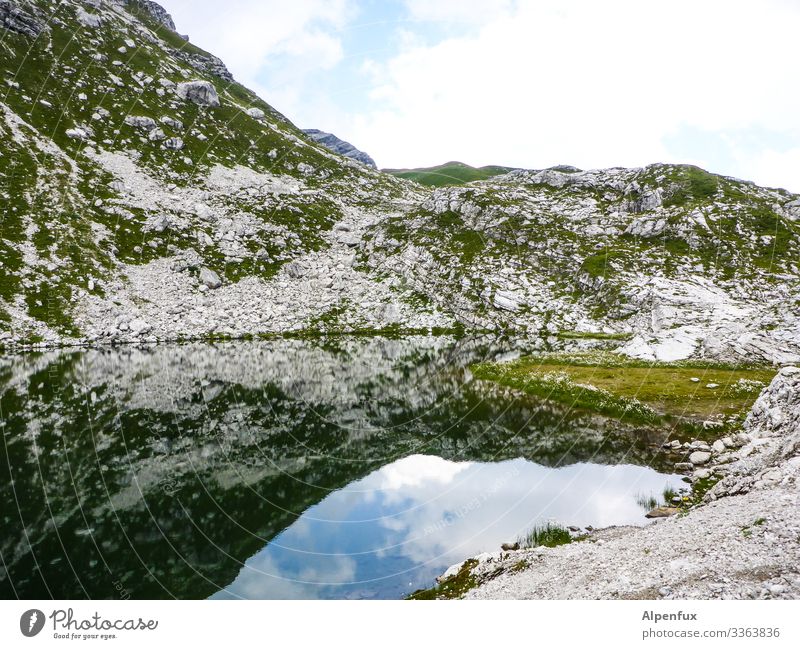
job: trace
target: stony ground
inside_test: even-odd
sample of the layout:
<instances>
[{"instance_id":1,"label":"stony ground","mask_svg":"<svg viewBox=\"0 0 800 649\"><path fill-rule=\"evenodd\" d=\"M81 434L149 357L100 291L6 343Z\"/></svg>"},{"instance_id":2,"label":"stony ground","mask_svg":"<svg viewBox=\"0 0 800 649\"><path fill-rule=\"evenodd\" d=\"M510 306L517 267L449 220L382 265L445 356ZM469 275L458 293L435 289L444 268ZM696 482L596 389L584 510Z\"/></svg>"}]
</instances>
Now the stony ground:
<instances>
[{"instance_id":1,"label":"stony ground","mask_svg":"<svg viewBox=\"0 0 800 649\"><path fill-rule=\"evenodd\" d=\"M570 599L575 598L715 598L738 599L769 598L800 598L800 380L800 368L784 368L757 401L743 428L750 441L730 456L731 462L710 465L708 472L723 478L707 493L703 503L682 514L660 520L645 527L610 528L593 532L587 540L553 548L538 548L481 555L472 573L481 585L465 594L468 599L536 598ZM444 576L452 574L461 566L454 566Z\"/></svg>"},{"instance_id":2,"label":"stony ground","mask_svg":"<svg viewBox=\"0 0 800 649\"><path fill-rule=\"evenodd\" d=\"M0 348L152 341L306 331L422 330L436 327L504 331L533 340L561 334L613 334L629 338L620 351L636 358L667 361L691 357L781 364L800 362L800 196L681 165L655 164L640 168L519 170L456 187L429 188L397 178L330 151L233 79L221 60L187 42L159 5L128 0L0 0L0 159L0 200Z\"/></svg>"}]
</instances>

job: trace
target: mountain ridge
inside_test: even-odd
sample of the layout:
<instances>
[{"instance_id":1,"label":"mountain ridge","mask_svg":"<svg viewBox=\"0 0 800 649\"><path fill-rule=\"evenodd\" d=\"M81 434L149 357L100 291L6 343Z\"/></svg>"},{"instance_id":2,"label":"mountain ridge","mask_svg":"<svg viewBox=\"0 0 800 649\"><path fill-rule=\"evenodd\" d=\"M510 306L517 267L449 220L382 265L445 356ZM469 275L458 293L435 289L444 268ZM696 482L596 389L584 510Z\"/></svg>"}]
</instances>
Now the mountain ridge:
<instances>
[{"instance_id":1,"label":"mountain ridge","mask_svg":"<svg viewBox=\"0 0 800 649\"><path fill-rule=\"evenodd\" d=\"M381 170L397 177L414 181L426 186L435 186L456 185L477 180L486 180L492 177L512 171L516 168L496 165L487 165L477 168L458 161L450 161L443 164L430 167L399 169L385 168Z\"/></svg>"},{"instance_id":2,"label":"mountain ridge","mask_svg":"<svg viewBox=\"0 0 800 649\"><path fill-rule=\"evenodd\" d=\"M563 165L545 170L516 170L459 185L427 187L374 169L326 149L234 79L221 60L190 43L136 2L106 1L0 0L0 42L7 53L0 67L0 155L8 162L0 173L0 196L4 202L0 241L0 347L98 344L306 333L448 329L504 331L547 345L563 332L628 336L620 351L642 358L674 359L694 356L782 363L799 357L800 196L685 166L658 164L635 169L580 170Z\"/></svg>"}]
</instances>

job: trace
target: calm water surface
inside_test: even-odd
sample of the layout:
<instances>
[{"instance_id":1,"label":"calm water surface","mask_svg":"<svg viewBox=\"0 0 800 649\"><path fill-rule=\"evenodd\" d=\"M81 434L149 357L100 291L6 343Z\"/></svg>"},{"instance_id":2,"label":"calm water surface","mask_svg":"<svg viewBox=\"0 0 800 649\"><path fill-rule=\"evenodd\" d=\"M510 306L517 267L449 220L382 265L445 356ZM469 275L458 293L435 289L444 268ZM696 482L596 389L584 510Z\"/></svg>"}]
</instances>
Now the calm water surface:
<instances>
[{"instance_id":1,"label":"calm water surface","mask_svg":"<svg viewBox=\"0 0 800 649\"><path fill-rule=\"evenodd\" d=\"M568 525L645 524L638 497L681 486L680 477L669 473L656 449L664 433L637 429L471 379L469 364L503 356L511 346L486 340L416 337L399 340L353 338L324 343L292 340L211 345L158 346L0 357L2 532L0 536L0 596L34 598L397 598L428 585L448 566L517 538L533 525L553 520Z\"/></svg>"}]
</instances>

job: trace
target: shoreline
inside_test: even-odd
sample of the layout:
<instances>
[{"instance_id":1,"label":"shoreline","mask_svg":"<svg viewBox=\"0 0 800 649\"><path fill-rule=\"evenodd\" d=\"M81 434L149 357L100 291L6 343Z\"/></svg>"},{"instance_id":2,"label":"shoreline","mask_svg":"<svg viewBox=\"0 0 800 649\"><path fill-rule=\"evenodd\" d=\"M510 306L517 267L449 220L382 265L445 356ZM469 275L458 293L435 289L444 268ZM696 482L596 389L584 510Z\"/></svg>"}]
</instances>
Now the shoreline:
<instances>
[{"instance_id":1,"label":"shoreline","mask_svg":"<svg viewBox=\"0 0 800 649\"><path fill-rule=\"evenodd\" d=\"M722 449L693 471L697 480L719 480L709 485L700 502L684 511L641 527L612 527L594 530L586 539L553 548L544 547L483 553L450 567L428 592L431 598L500 599L707 599L800 598L800 384L800 368L783 367L757 399L741 429L738 449ZM449 584L452 597L435 597L447 592Z\"/></svg>"}]
</instances>

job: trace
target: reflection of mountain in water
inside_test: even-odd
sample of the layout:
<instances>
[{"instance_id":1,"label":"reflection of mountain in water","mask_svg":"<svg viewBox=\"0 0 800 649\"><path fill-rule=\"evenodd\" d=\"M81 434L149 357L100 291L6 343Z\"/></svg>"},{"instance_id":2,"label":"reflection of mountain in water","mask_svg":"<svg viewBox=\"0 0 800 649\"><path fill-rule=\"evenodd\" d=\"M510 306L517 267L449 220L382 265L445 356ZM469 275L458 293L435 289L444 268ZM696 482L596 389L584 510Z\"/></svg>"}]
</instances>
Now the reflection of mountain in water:
<instances>
[{"instance_id":1,"label":"reflection of mountain in water","mask_svg":"<svg viewBox=\"0 0 800 649\"><path fill-rule=\"evenodd\" d=\"M4 504L0 594L7 597L116 597L120 586L134 597L205 597L233 580L243 563L308 508L335 491L406 455L426 454L454 460L495 461L521 457L552 467L578 462L647 464L653 459L643 434L608 420L577 413L472 380L466 365L493 355L487 341L421 337L401 340L340 339L333 348L302 340L52 353L0 359L0 414L5 442L0 460L0 487Z\"/></svg>"}]
</instances>

